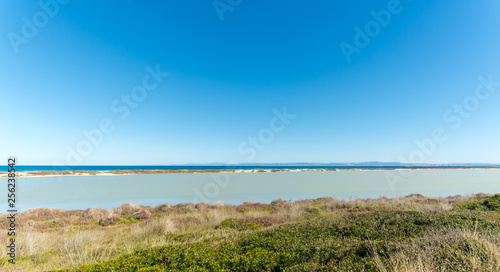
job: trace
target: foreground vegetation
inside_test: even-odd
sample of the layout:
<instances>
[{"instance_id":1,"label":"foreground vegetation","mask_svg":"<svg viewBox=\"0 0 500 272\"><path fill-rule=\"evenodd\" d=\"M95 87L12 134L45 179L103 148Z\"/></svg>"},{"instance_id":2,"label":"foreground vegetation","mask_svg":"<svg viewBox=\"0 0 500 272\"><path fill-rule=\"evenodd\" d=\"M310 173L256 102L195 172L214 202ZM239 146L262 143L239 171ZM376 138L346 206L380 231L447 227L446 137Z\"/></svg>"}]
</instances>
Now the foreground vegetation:
<instances>
[{"instance_id":1,"label":"foreground vegetation","mask_svg":"<svg viewBox=\"0 0 500 272\"><path fill-rule=\"evenodd\" d=\"M27 210L19 215L20 230L17 238L19 256L17 265L9 265L4 257L0 268L6 271L40 271L66 269L65 271L500 271L500 195L490 196L482 195L443 198L429 198L417 195L393 199L386 198L345 201L329 198L292 202L277 200L270 204L248 203L236 206L202 203L171 206L167 204L151 207L123 205L110 212L96 208L83 211L67 211L52 209ZM5 250L6 240L2 240L2 250Z\"/></svg>"}]
</instances>

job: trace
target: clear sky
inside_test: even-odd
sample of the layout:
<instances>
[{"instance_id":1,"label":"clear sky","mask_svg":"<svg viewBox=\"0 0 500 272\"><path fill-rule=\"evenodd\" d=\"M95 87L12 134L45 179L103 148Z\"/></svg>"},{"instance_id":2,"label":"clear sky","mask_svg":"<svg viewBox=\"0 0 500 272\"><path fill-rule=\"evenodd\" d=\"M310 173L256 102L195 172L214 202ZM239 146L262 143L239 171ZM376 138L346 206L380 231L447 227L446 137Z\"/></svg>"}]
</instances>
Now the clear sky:
<instances>
[{"instance_id":1,"label":"clear sky","mask_svg":"<svg viewBox=\"0 0 500 272\"><path fill-rule=\"evenodd\" d=\"M495 0L439 1L274 1L252 0L188 1L59 1L50 0L32 1L0 1L0 113L3 119L0 137L0 156L17 155L21 164L172 164L225 162L330 162L403 161L413 156L414 161L436 163L460 163L469 162L500 163L500 82L500 2ZM431 140L436 128L441 136ZM419 148L415 141L422 141L427 144ZM289 116L282 117L284 108Z\"/></svg>"}]
</instances>

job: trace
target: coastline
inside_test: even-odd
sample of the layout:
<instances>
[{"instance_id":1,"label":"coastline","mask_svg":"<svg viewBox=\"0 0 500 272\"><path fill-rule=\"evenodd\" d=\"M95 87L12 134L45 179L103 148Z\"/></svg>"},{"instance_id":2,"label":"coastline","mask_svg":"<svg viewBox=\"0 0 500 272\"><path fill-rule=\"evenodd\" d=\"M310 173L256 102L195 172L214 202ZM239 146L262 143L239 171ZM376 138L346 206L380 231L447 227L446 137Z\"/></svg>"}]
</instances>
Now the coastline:
<instances>
[{"instance_id":1,"label":"coastline","mask_svg":"<svg viewBox=\"0 0 500 272\"><path fill-rule=\"evenodd\" d=\"M68 170L52 170L30 171L20 171L16 172L16 178L33 177L45 177L68 176L105 176L128 175L139 175L162 174L178 174L223 173L233 174L242 173L264 173L287 172L314 172L337 171L380 171L423 170L457 170L480 169L488 170L491 169L500 169L500 167L409 167L407 168L396 167L392 168L313 168L291 169L277 169L273 168L263 169L259 168L253 169L184 169L152 170L110 170L106 171L84 170L76 170L72 171ZM6 178L9 172L0 172L0 178Z\"/></svg>"}]
</instances>

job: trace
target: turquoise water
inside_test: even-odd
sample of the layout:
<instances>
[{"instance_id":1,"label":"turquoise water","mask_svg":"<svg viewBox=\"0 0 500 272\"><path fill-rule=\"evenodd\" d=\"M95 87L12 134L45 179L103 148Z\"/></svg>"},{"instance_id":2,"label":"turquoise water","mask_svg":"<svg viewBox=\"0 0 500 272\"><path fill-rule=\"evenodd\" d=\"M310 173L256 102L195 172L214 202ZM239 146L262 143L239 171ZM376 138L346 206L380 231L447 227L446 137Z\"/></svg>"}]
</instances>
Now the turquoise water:
<instances>
[{"instance_id":1,"label":"turquoise water","mask_svg":"<svg viewBox=\"0 0 500 272\"><path fill-rule=\"evenodd\" d=\"M400 171L413 174L402 182L397 183L391 188L386 180L386 175L398 171L385 170L363 171L303 172L253 173L225 174L166 174L144 175L92 176L40 177L18 178L17 191L17 207L19 211L30 208L43 207L71 209L85 209L91 207L113 208L127 202L146 205L156 205L167 202L172 204L207 201L213 203L219 200L231 204L240 204L245 201L268 203L277 198L296 200L329 196L341 199L374 198L382 196L395 197L416 193L431 196L447 196L460 194L487 193L500 193L500 169L448 169L446 170L402 170ZM5 193L0 193L0 203L5 203L0 212L7 210L7 186L4 186ZM7 184L6 178L2 181Z\"/></svg>"}]
</instances>

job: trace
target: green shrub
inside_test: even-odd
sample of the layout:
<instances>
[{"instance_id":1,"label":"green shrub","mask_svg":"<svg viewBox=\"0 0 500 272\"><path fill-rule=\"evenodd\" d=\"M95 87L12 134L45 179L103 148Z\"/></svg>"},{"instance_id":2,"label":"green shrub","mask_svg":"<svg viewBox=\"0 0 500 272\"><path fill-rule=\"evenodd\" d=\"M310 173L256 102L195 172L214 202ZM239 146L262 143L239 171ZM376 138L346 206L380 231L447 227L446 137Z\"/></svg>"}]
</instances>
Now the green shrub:
<instances>
[{"instance_id":1,"label":"green shrub","mask_svg":"<svg viewBox=\"0 0 500 272\"><path fill-rule=\"evenodd\" d=\"M485 211L488 210L486 206L482 205L482 202L478 201L469 201L471 202L462 203L459 207L464 209L473 210L481 210Z\"/></svg>"},{"instance_id":2,"label":"green shrub","mask_svg":"<svg viewBox=\"0 0 500 272\"><path fill-rule=\"evenodd\" d=\"M320 215L320 211L316 208L305 208L305 213L306 211L309 215L315 217L313 216L318 216Z\"/></svg>"},{"instance_id":3,"label":"green shrub","mask_svg":"<svg viewBox=\"0 0 500 272\"><path fill-rule=\"evenodd\" d=\"M500 194L494 194L496 195L486 197L483 201L476 200L464 203L459 206L462 208L471 210L496 211L500 211Z\"/></svg>"},{"instance_id":4,"label":"green shrub","mask_svg":"<svg viewBox=\"0 0 500 272\"><path fill-rule=\"evenodd\" d=\"M254 230L262 228L262 226L258 224L254 223L247 222L243 222L237 219L231 218L225 220L215 227L217 229L222 229L226 228L233 229L240 231L249 230Z\"/></svg>"},{"instance_id":5,"label":"green shrub","mask_svg":"<svg viewBox=\"0 0 500 272\"><path fill-rule=\"evenodd\" d=\"M486 197L485 202L484 200L483 205L487 207L490 210L496 211L500 211L500 194L496 194L493 196Z\"/></svg>"}]
</instances>

